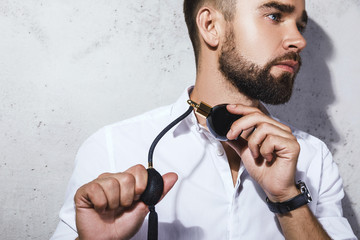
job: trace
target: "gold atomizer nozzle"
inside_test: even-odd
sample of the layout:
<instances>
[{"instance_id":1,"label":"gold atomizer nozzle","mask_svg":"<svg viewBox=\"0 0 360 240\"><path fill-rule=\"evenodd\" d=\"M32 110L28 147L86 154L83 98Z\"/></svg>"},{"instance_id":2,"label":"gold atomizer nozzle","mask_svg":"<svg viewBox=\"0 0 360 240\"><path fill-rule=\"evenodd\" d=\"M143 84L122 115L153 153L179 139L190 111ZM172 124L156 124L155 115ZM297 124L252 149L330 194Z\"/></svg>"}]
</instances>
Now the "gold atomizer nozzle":
<instances>
[{"instance_id":1,"label":"gold atomizer nozzle","mask_svg":"<svg viewBox=\"0 0 360 240\"><path fill-rule=\"evenodd\" d=\"M199 102L201 103L199 104L191 100L188 100L187 103L195 109L195 112L206 118L210 115L212 108L207 104L203 102Z\"/></svg>"}]
</instances>

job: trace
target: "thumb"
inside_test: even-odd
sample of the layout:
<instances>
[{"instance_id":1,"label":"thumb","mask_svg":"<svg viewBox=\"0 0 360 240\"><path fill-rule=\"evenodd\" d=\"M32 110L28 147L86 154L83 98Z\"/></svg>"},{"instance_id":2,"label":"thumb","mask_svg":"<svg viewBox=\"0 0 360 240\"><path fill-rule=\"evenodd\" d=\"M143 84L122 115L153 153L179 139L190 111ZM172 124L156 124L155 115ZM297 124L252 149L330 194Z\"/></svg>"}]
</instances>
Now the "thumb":
<instances>
[{"instance_id":1,"label":"thumb","mask_svg":"<svg viewBox=\"0 0 360 240\"><path fill-rule=\"evenodd\" d=\"M173 172L165 174L161 177L163 177L164 185L164 190L160 200L161 201L164 197L172 188L175 184L178 179L178 175L175 173L171 173Z\"/></svg>"}]
</instances>

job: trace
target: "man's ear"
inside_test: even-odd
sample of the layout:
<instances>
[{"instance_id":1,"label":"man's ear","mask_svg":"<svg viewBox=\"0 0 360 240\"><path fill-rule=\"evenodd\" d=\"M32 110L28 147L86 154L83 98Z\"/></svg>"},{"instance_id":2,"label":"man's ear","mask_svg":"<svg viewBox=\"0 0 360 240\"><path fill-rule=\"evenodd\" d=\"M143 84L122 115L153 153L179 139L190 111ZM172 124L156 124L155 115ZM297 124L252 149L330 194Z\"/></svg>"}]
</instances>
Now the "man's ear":
<instances>
[{"instance_id":1,"label":"man's ear","mask_svg":"<svg viewBox=\"0 0 360 240\"><path fill-rule=\"evenodd\" d=\"M212 8L208 7L202 7L198 12L196 19L197 27L198 25L199 35L200 39L201 39L212 48L216 48L219 44L220 38L220 18L221 14L219 12Z\"/></svg>"}]
</instances>

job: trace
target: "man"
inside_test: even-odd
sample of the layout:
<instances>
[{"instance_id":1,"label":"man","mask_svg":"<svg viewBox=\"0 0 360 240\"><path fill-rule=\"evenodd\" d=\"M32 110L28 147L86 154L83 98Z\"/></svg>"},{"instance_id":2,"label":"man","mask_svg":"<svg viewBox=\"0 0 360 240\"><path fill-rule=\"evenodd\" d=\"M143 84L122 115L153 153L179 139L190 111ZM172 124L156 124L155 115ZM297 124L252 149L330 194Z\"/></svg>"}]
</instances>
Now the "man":
<instances>
[{"instance_id":1,"label":"man","mask_svg":"<svg viewBox=\"0 0 360 240\"><path fill-rule=\"evenodd\" d=\"M303 132L295 130L272 118L261 103L280 104L289 100L294 80L301 64L299 53L305 48L306 42L301 33L308 23L304 0L208 0L198 1L184 0L185 17L194 49L197 67L196 85L188 89L175 104L155 110L132 119L103 128L87 140L79 150L75 169L68 188L66 201L60 213L61 220L53 238L108 239L145 239L147 226L144 220L149 210L139 199L147 184L147 171L141 164L146 161L147 151L153 139L166 125L186 111L188 98L195 102L205 102L211 106L226 103L229 113L244 115L233 124L227 135L229 141L219 142L209 132L204 118L194 114L190 115L165 135L156 148L154 158L156 170L164 174L164 199L156 206L159 216L159 239L356 239L346 219L342 217L341 200L343 196L342 182L337 169L326 146L319 140ZM312 201L295 205L290 208L274 207L278 202L282 206L294 201L297 196L306 196L300 192L296 183L300 180L304 181L312 196Z\"/></svg>"}]
</instances>

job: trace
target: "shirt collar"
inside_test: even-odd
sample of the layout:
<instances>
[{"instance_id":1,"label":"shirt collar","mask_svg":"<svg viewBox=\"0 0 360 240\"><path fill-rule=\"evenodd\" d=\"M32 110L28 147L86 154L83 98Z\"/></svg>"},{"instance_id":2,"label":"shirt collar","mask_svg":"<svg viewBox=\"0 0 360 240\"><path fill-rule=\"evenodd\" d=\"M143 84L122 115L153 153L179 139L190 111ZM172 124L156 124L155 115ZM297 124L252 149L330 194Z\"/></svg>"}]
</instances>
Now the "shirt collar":
<instances>
[{"instance_id":1,"label":"shirt collar","mask_svg":"<svg viewBox=\"0 0 360 240\"><path fill-rule=\"evenodd\" d=\"M173 118L179 116L185 112L189 107L188 103L187 102L190 98L190 94L194 87L195 86L191 86L187 88L186 88L178 99L173 105L171 111L171 115Z\"/></svg>"},{"instance_id":2,"label":"shirt collar","mask_svg":"<svg viewBox=\"0 0 360 240\"><path fill-rule=\"evenodd\" d=\"M191 86L187 88L186 88L178 99L173 105L170 114L172 119L175 119L181 115L186 112L189 107L189 105L186 101L190 99L190 94L195 86ZM186 128L190 129L194 124L197 129L202 129L202 126L198 123L194 112L193 112L188 116L176 126L175 125L174 130L173 132L175 137L183 133L184 133Z\"/></svg>"},{"instance_id":3,"label":"shirt collar","mask_svg":"<svg viewBox=\"0 0 360 240\"><path fill-rule=\"evenodd\" d=\"M186 101L190 99L190 95L194 87L193 85L187 88L186 88L178 99L173 105L170 114L172 119L175 119L184 113L186 112L189 107L189 105ZM186 129L186 127L190 128L191 126L195 125L196 129L199 130L203 130L207 133L207 129L200 125L198 122L194 112L193 112L188 116L174 128L174 137L178 136L179 135L184 132L184 126ZM271 115L266 107L263 103L260 103L260 109L266 114L273 118L275 117Z\"/></svg>"}]
</instances>

